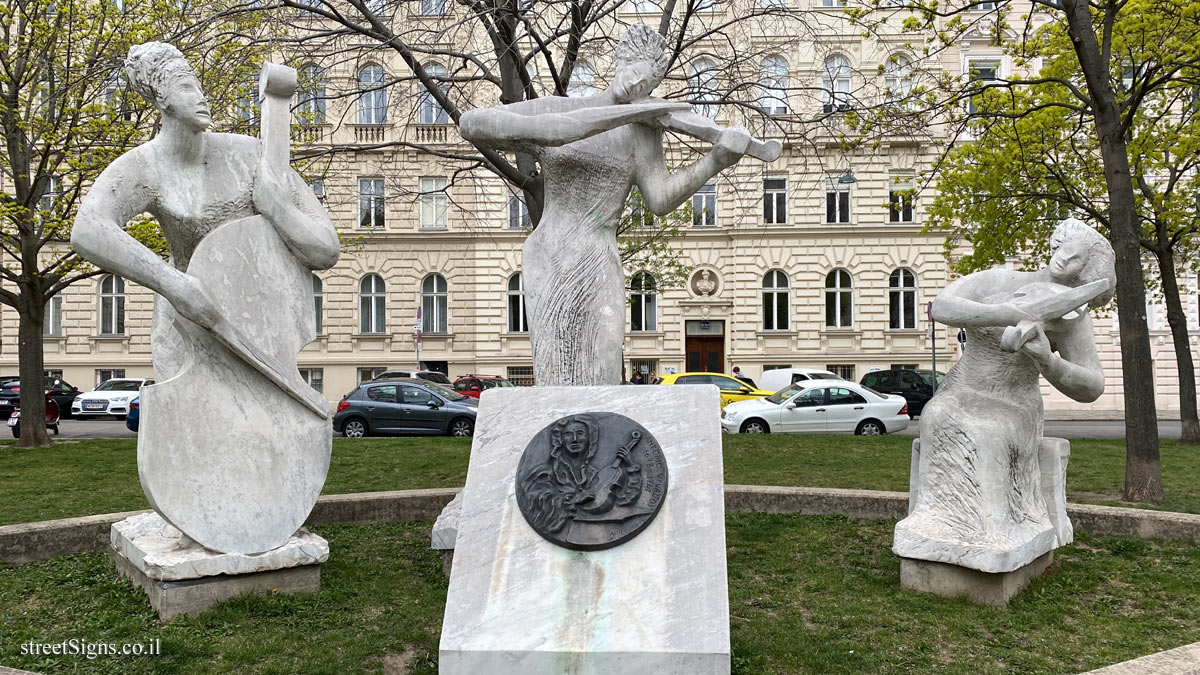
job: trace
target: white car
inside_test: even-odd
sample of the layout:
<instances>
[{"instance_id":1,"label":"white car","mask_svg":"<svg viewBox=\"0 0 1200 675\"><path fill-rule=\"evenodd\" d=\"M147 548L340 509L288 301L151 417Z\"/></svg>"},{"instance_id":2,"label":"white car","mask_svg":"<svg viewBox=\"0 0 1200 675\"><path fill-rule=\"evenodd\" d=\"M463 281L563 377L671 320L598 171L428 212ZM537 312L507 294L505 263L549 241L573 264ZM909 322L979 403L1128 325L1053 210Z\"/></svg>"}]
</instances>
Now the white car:
<instances>
[{"instance_id":1,"label":"white car","mask_svg":"<svg viewBox=\"0 0 1200 675\"><path fill-rule=\"evenodd\" d=\"M901 396L883 394L849 381L818 379L794 383L767 397L730 403L722 412L722 430L727 433L853 433L863 435L876 435L901 431L909 427L907 401Z\"/></svg>"},{"instance_id":2,"label":"white car","mask_svg":"<svg viewBox=\"0 0 1200 675\"><path fill-rule=\"evenodd\" d=\"M103 382L94 390L80 395L73 400L71 408L74 417L113 415L123 417L128 414L130 401L138 397L141 386L153 384L155 380L140 378L115 378Z\"/></svg>"},{"instance_id":3,"label":"white car","mask_svg":"<svg viewBox=\"0 0 1200 675\"><path fill-rule=\"evenodd\" d=\"M778 368L764 371L759 380L759 386L763 389L770 391L778 391L793 383L810 380L841 380L845 379L825 369L803 368Z\"/></svg>"}]
</instances>

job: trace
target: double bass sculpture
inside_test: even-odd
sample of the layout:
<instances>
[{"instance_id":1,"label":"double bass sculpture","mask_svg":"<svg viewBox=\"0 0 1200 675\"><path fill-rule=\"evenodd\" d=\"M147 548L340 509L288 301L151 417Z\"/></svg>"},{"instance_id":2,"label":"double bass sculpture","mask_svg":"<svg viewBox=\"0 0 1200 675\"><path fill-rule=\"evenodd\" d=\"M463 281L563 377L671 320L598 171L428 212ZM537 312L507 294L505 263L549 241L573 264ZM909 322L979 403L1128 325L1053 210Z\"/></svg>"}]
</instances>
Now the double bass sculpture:
<instances>
[{"instance_id":1,"label":"double bass sculpture","mask_svg":"<svg viewBox=\"0 0 1200 675\"><path fill-rule=\"evenodd\" d=\"M157 292L150 344L158 384L143 388L138 473L148 501L165 520L203 547L224 553L253 554L273 550L288 541L310 513L328 472L331 444L325 399L302 380L296 366L297 352L315 337L310 271L332 267L340 256L336 230L306 183L287 166L291 99L297 82L294 69L267 64L262 73L262 140L240 135L205 132L212 119L200 84L181 53L171 45L151 42L131 48L125 69L132 88L162 111L162 129L154 139L120 156L99 176L81 206L73 230L72 245L86 260ZM145 211L158 218L172 257L167 263L123 231L128 220Z\"/></svg>"}]
</instances>

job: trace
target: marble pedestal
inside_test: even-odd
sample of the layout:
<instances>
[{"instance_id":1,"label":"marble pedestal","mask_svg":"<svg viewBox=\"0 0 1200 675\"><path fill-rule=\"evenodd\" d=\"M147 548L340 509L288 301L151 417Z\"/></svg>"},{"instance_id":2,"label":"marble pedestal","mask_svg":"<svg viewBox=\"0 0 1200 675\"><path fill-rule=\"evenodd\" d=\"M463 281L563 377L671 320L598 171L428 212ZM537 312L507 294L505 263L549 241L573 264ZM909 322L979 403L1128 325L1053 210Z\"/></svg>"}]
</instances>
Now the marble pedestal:
<instances>
[{"instance_id":1,"label":"marble pedestal","mask_svg":"<svg viewBox=\"0 0 1200 675\"><path fill-rule=\"evenodd\" d=\"M965 597L974 603L1006 608L1010 599L1022 590L1035 578L1040 577L1053 562L1053 552L1050 551L1014 571L998 573L985 572L946 563L905 558L901 558L901 587L935 594L947 597Z\"/></svg>"},{"instance_id":2,"label":"marble pedestal","mask_svg":"<svg viewBox=\"0 0 1200 675\"><path fill-rule=\"evenodd\" d=\"M715 386L615 387L538 387L489 390L483 394L455 536L453 562L439 652L441 675L505 675L642 673L729 675L730 651L719 396ZM521 455L532 438L546 426L568 414L609 411L633 419L653 435L661 447L670 474L666 494L656 518L635 537L615 547L592 551L568 550L541 537L525 520L515 498L515 475Z\"/></svg>"},{"instance_id":3,"label":"marble pedestal","mask_svg":"<svg viewBox=\"0 0 1200 675\"><path fill-rule=\"evenodd\" d=\"M249 555L221 553L203 547L188 538L156 513L151 512L130 517L112 525L109 554L119 572L145 591L160 620L167 621L177 616L204 612L230 599L247 594L302 593L318 591L320 583L320 564L328 559L329 549L326 540L302 528L282 546L264 553Z\"/></svg>"}]
</instances>

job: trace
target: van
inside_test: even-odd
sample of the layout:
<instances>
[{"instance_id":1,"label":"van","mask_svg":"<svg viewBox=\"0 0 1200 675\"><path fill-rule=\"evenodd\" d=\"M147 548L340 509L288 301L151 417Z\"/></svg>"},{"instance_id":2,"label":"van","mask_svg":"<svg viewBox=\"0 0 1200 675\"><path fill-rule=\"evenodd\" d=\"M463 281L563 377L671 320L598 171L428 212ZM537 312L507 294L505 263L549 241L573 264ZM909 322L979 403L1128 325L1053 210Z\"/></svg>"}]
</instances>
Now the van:
<instances>
[{"instance_id":1,"label":"van","mask_svg":"<svg viewBox=\"0 0 1200 675\"><path fill-rule=\"evenodd\" d=\"M826 370L809 368L781 368L764 371L759 381L761 389L772 391L778 391L795 382L818 379L827 379L842 380L840 376Z\"/></svg>"}]
</instances>

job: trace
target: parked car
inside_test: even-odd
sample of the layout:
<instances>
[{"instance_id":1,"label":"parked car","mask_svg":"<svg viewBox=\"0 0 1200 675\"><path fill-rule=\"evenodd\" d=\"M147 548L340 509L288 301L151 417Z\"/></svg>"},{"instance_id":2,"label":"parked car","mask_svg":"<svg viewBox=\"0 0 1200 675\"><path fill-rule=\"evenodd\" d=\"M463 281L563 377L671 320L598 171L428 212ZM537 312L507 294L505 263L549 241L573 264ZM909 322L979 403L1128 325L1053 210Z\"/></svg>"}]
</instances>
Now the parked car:
<instances>
[{"instance_id":1,"label":"parked car","mask_svg":"<svg viewBox=\"0 0 1200 675\"><path fill-rule=\"evenodd\" d=\"M714 384L720 389L722 408L733 402L764 397L772 392L757 388L752 380L748 381L739 380L731 376L718 373L690 372L663 375L655 380L654 384L670 385L683 384Z\"/></svg>"},{"instance_id":2,"label":"parked car","mask_svg":"<svg viewBox=\"0 0 1200 675\"><path fill-rule=\"evenodd\" d=\"M129 410L126 416L125 424L127 428L135 433L138 433L140 413L139 411L140 403L140 396L132 400L129 405Z\"/></svg>"},{"instance_id":3,"label":"parked car","mask_svg":"<svg viewBox=\"0 0 1200 675\"><path fill-rule=\"evenodd\" d=\"M80 394L79 389L57 378L47 376L44 380L45 392L48 398L54 400L58 405L63 417L67 417L72 408L72 401ZM0 415L3 419L7 419L15 408L19 407L20 389L20 381L18 377L0 378Z\"/></svg>"},{"instance_id":4,"label":"parked car","mask_svg":"<svg viewBox=\"0 0 1200 675\"><path fill-rule=\"evenodd\" d=\"M764 371L759 381L762 389L774 392L782 389L795 382L818 379L827 379L840 380L845 379L827 370L808 368L781 368Z\"/></svg>"},{"instance_id":5,"label":"parked car","mask_svg":"<svg viewBox=\"0 0 1200 675\"><path fill-rule=\"evenodd\" d=\"M477 415L478 401L455 391L451 388L415 378L410 379L363 383L340 401L333 419L334 431L348 437L393 434L472 436Z\"/></svg>"},{"instance_id":6,"label":"parked car","mask_svg":"<svg viewBox=\"0 0 1200 675\"><path fill-rule=\"evenodd\" d=\"M79 395L72 404L72 414L81 417L111 415L124 418L129 410L129 402L139 396L140 387L154 383L154 379L134 378L113 378L102 383L92 391Z\"/></svg>"},{"instance_id":7,"label":"parked car","mask_svg":"<svg viewBox=\"0 0 1200 675\"><path fill-rule=\"evenodd\" d=\"M907 404L903 397L884 394L850 381L819 379L796 382L767 397L733 403L722 411L722 431L729 433L852 433L862 435L878 435L905 430L909 424Z\"/></svg>"},{"instance_id":8,"label":"parked car","mask_svg":"<svg viewBox=\"0 0 1200 675\"><path fill-rule=\"evenodd\" d=\"M500 376L472 375L464 375L454 381L453 387L455 391L467 396L478 399L484 390L501 387L514 387L515 385L507 379Z\"/></svg>"},{"instance_id":9,"label":"parked car","mask_svg":"<svg viewBox=\"0 0 1200 675\"><path fill-rule=\"evenodd\" d=\"M410 371L412 370L388 370L369 380L373 382L398 379L417 378L444 385L451 385L451 382L447 376L441 372L424 370Z\"/></svg>"},{"instance_id":10,"label":"parked car","mask_svg":"<svg viewBox=\"0 0 1200 675\"><path fill-rule=\"evenodd\" d=\"M889 369L866 373L861 380L861 384L884 393L901 395L909 402L909 417L915 417L921 414L925 405L932 397L934 393L933 382L934 370ZM939 386L945 378L945 373L936 372L936 380Z\"/></svg>"}]
</instances>

